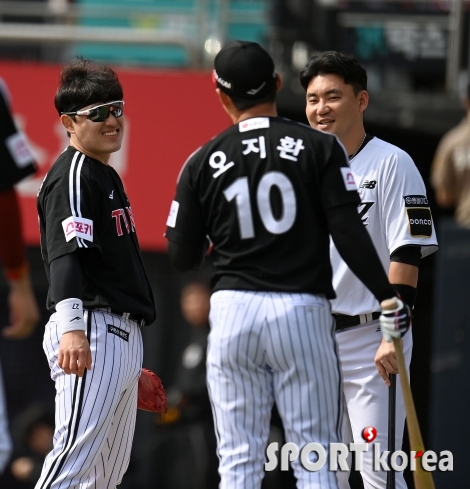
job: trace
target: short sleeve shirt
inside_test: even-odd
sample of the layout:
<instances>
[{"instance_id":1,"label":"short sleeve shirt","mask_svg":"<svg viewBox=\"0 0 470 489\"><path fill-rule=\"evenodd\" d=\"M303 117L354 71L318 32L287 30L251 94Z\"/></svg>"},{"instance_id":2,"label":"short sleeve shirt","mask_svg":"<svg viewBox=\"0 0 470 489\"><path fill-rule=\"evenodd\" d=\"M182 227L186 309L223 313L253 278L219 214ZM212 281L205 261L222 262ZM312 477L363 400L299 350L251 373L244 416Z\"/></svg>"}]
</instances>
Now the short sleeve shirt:
<instances>
[{"instance_id":1,"label":"short sleeve shirt","mask_svg":"<svg viewBox=\"0 0 470 489\"><path fill-rule=\"evenodd\" d=\"M119 176L113 168L85 155L70 146L59 157L46 176L38 194L38 208L41 238L41 249L48 279L50 279L49 269L51 261L60 256L78 250L83 272L83 303L86 308L106 306L118 311L141 315L149 325L155 318L155 309L152 291L143 264L137 239L135 222L131 207ZM48 307L52 311L56 304L49 288Z\"/></svg>"},{"instance_id":2,"label":"short sleeve shirt","mask_svg":"<svg viewBox=\"0 0 470 489\"><path fill-rule=\"evenodd\" d=\"M243 121L233 126L196 151L188 160L181 171L167 224L166 238L176 243L192 247L200 246L207 235L213 243L212 255L215 271L212 290L226 289L295 292L303 292L333 296L328 247L328 230L325 211L331 207L360 202L344 149L335 136L324 134L302 124L278 117L259 117Z\"/></svg>"},{"instance_id":3,"label":"short sleeve shirt","mask_svg":"<svg viewBox=\"0 0 470 489\"><path fill-rule=\"evenodd\" d=\"M351 169L361 197L361 203L358 210L363 223L370 235L386 273L388 273L391 254L400 247L414 245L421 247L421 257L427 256L437 250L437 241L434 226L424 183L420 174L410 156L397 147L377 138L373 138L365 146L350 162ZM364 314L380 310L380 305L373 295L353 273L342 259L332 241L330 247L333 270L333 284L338 297L332 303L333 312L348 315Z\"/></svg>"}]
</instances>

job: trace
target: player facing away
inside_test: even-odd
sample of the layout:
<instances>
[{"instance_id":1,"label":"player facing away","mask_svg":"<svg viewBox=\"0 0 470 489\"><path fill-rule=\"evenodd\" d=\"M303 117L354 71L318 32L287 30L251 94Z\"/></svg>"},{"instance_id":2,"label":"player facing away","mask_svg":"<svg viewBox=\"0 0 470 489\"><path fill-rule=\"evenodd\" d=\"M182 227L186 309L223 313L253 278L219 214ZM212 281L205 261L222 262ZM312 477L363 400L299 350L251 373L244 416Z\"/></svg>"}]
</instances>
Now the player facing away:
<instances>
[{"instance_id":1,"label":"player facing away","mask_svg":"<svg viewBox=\"0 0 470 489\"><path fill-rule=\"evenodd\" d=\"M312 442L321 443L328 451L328 445L341 439L342 402L341 379L329 299L334 297L329 259L329 233L333 238L346 261L380 301L396 294L388 281L368 235L357 213L359 199L343 148L336 138L299 123L278 117L275 102L281 79L270 56L259 44L234 40L217 53L213 75L220 103L232 120L233 125L192 154L181 171L167 223L168 248L172 264L181 271L197 268L203 262L207 235L213 244L212 254L215 270L212 283L207 378L215 420L220 462L221 489L259 489L262 481L272 406L276 403L285 428L286 439L300 447ZM299 488L338 487L335 473L325 468L316 472L306 471L297 460L292 464ZM393 334L400 334L408 328L407 308L400 301L396 313L402 320L388 324Z\"/></svg>"},{"instance_id":2,"label":"player facing away","mask_svg":"<svg viewBox=\"0 0 470 489\"><path fill-rule=\"evenodd\" d=\"M312 57L300 76L300 81L306 92L306 114L311 126L325 133L335 134L343 144L349 156L350 165L361 199L359 215L377 250L381 263L397 293L410 308L414 306L420 259L436 251L437 243L424 183L415 165L409 155L397 147L366 133L363 122L363 114L368 105L367 74L354 57L335 52L328 52ZM330 247L333 270L333 284L337 297L332 302L332 310L335 318L337 339L344 383L343 387L346 404L343 441L363 443L362 430L369 425L377 429L376 443L380 443L381 449L386 451L388 444L388 387L391 383L387 374L398 374L393 342L383 341L379 326L380 305L376 298L363 284L344 260L333 236ZM364 453L362 477L366 489L385 488L386 472L372 470L372 450ZM396 398L396 419L395 450L401 449L405 418L405 411L401 388L397 388ZM404 352L408 368L411 360L412 335L410 330L403 338ZM396 472L396 488L401 489L406 487L402 472ZM348 473L342 472L340 476L341 488L349 488ZM358 250L352 238L349 245Z\"/></svg>"},{"instance_id":3,"label":"player facing away","mask_svg":"<svg viewBox=\"0 0 470 489\"><path fill-rule=\"evenodd\" d=\"M140 326L152 323L155 317L154 300L142 261L131 207L118 174L108 163L111 154L120 149L125 128L123 90L116 74L109 67L80 58L62 70L54 102L64 128L70 136L70 144L58 158L46 176L38 195L38 208L41 238L41 249L49 285L47 307L53 313L46 327L43 345L56 387L56 422L53 449L46 458L36 489L83 488L115 488L120 482L128 466L136 418L138 381L141 370L143 349Z\"/></svg>"}]
</instances>

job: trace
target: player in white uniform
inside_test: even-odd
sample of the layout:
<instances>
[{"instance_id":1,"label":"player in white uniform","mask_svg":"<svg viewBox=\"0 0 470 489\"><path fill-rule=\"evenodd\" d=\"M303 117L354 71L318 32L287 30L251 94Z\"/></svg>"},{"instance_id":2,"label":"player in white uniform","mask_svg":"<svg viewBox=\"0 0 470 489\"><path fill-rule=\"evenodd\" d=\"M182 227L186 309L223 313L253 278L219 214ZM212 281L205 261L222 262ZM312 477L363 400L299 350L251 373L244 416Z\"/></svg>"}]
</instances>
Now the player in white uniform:
<instances>
[{"instance_id":1,"label":"player in white uniform","mask_svg":"<svg viewBox=\"0 0 470 489\"><path fill-rule=\"evenodd\" d=\"M437 250L437 243L423 180L409 155L395 146L366 134L363 123L363 114L368 102L366 72L353 57L334 52L327 52L320 56L313 56L299 77L306 92L306 112L310 125L317 129L337 135L348 153L353 174L361 199L359 214L371 237L384 267L401 298L412 308L415 298L418 275L419 259ZM337 297L331 303L336 322L336 338L338 343L344 383L343 387L347 408L343 425L343 441L363 442L362 432L366 426L374 426L377 431L376 443L380 443L382 452L388 448L388 389L390 382L388 375L398 373L393 343L383 342L378 320L380 305L342 259L332 241L330 249L333 272L333 284ZM372 450L364 453L364 466L361 474L366 489L384 489L386 482L386 472L372 470ZM401 449L405 417L405 412L401 388L396 392L396 417L395 450ZM412 335L410 330L403 338L404 352L408 368L411 360ZM396 476L396 489L407 488L401 471ZM341 473L340 484L342 489L349 487L348 474Z\"/></svg>"},{"instance_id":2,"label":"player in white uniform","mask_svg":"<svg viewBox=\"0 0 470 489\"><path fill-rule=\"evenodd\" d=\"M346 156L337 138L277 116L275 97L282 83L269 54L256 43L232 41L216 55L214 75L220 102L231 118L233 125L192 154L181 171L167 224L170 260L181 271L197 267L204 258L206 234L211 238L214 264L210 318L211 327L207 360L207 379L216 425L220 463L221 489L257 489L261 486L272 406L276 402L288 440L303 448L307 443L318 442L328 450L330 443L340 441L342 412L341 380L328 298L334 297L329 259L329 234L333 237L347 262L380 301L394 294L356 210L360 201L350 177ZM306 470L297 459L292 465L299 489L338 488L336 476L326 468L315 471ZM352 235L362 251L358 253L348 245Z\"/></svg>"}]
</instances>

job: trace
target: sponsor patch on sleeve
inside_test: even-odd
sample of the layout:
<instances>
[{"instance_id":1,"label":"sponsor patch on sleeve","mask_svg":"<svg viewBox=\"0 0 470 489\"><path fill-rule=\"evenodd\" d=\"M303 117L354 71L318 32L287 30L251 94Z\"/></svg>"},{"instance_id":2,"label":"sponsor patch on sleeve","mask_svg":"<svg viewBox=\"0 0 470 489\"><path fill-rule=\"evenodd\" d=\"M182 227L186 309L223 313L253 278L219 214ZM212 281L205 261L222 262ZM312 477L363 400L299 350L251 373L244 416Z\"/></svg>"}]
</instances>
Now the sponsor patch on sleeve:
<instances>
[{"instance_id":1,"label":"sponsor patch on sleeve","mask_svg":"<svg viewBox=\"0 0 470 489\"><path fill-rule=\"evenodd\" d=\"M428 207L429 205L427 197L424 195L408 195L403 197L405 202L405 207Z\"/></svg>"},{"instance_id":2,"label":"sponsor patch on sleeve","mask_svg":"<svg viewBox=\"0 0 470 489\"><path fill-rule=\"evenodd\" d=\"M18 132L5 139L5 143L17 167L22 168L26 166L34 161L33 155L23 134Z\"/></svg>"},{"instance_id":3,"label":"sponsor patch on sleeve","mask_svg":"<svg viewBox=\"0 0 470 489\"><path fill-rule=\"evenodd\" d=\"M65 236L67 242L74 238L79 238L84 239L88 241L93 242L93 221L82 217L72 216L62 221L62 224Z\"/></svg>"},{"instance_id":4,"label":"sponsor patch on sleeve","mask_svg":"<svg viewBox=\"0 0 470 489\"><path fill-rule=\"evenodd\" d=\"M166 224L169 228L170 227L174 228L176 224L176 220L178 212L179 207L179 203L176 201L172 201L172 202L167 220Z\"/></svg>"},{"instance_id":5,"label":"sponsor patch on sleeve","mask_svg":"<svg viewBox=\"0 0 470 489\"><path fill-rule=\"evenodd\" d=\"M432 235L432 218L430 208L420 207L422 208L414 207L407 207L406 210L408 218L409 224L410 235L414 237L419 237L430 238Z\"/></svg>"},{"instance_id":6,"label":"sponsor patch on sleeve","mask_svg":"<svg viewBox=\"0 0 470 489\"><path fill-rule=\"evenodd\" d=\"M341 171L346 190L349 191L357 190L357 188L352 171L349 167L341 167Z\"/></svg>"}]
</instances>

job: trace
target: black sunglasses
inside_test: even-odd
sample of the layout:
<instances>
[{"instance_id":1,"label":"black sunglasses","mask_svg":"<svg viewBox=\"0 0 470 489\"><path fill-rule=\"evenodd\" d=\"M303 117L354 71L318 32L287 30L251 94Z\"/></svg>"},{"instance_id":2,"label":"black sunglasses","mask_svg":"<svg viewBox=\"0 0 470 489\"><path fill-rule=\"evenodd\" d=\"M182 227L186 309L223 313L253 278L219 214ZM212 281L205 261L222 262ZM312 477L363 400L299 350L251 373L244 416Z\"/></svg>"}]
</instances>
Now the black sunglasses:
<instances>
[{"instance_id":1,"label":"black sunglasses","mask_svg":"<svg viewBox=\"0 0 470 489\"><path fill-rule=\"evenodd\" d=\"M74 112L67 112L61 113L67 115L86 115L88 119L94 122L104 122L109 116L111 111L115 118L119 118L123 115L123 111L124 101L120 100L106 103L87 109Z\"/></svg>"}]
</instances>

